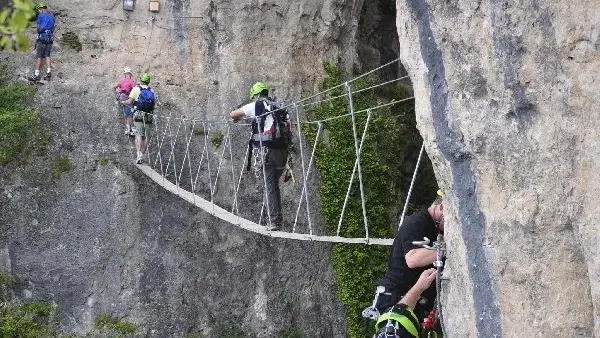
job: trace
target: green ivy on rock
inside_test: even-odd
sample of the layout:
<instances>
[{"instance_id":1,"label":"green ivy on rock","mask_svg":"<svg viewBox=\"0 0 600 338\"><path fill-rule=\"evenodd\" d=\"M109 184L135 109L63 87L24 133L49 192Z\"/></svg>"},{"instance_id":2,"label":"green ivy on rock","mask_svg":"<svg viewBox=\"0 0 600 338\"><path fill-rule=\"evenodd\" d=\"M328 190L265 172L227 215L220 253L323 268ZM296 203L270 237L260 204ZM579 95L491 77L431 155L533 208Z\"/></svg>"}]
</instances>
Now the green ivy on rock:
<instances>
[{"instance_id":1,"label":"green ivy on rock","mask_svg":"<svg viewBox=\"0 0 600 338\"><path fill-rule=\"evenodd\" d=\"M408 170L405 163L406 159L416 159L422 140L415 127L413 101L408 101L373 111L361 153L361 168L369 232L370 237L389 238L394 236L403 196L408 187L405 177ZM333 251L333 265L335 272L337 294L347 310L348 336L355 338L373 335L373 330L361 316L361 311L372 303L375 284L385 273L389 247L354 244L335 244ZM320 178L321 211L324 218L326 231L330 234L335 234L355 160L355 148L351 117L344 117L324 122L315 160ZM342 223L340 235L346 237L365 237L365 232L358 176L356 174ZM360 111L395 100L401 100L409 96L401 87L391 85L377 90L367 90L353 95L354 111ZM307 113L311 120L320 120L349 113L345 86L340 86L325 93L323 99L341 96L341 98L323 102ZM320 89L324 90L332 88L343 82L340 68L330 64L325 64L325 77ZM432 200L436 185L432 169L420 180L428 183L424 191L425 198L415 197L414 201ZM353 92L380 83L377 77L365 77L351 83ZM367 112L354 115L359 143L367 120ZM303 132L310 142L314 142L318 127L312 124L303 126ZM426 166L432 165L426 161Z\"/></svg>"}]
</instances>

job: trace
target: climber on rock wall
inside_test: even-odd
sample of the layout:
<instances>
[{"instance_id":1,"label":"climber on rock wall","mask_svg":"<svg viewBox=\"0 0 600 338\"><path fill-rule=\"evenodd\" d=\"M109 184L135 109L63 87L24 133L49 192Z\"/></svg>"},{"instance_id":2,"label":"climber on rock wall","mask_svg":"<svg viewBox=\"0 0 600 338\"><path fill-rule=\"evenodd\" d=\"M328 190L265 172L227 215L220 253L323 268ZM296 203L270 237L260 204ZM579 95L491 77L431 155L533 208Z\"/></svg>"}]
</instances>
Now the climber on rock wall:
<instances>
[{"instance_id":1,"label":"climber on rock wall","mask_svg":"<svg viewBox=\"0 0 600 338\"><path fill-rule=\"evenodd\" d=\"M375 325L376 333L374 338L413 338L418 337L421 330L421 326L417 317L413 312L423 292L429 289L436 277L436 268L431 268L422 272L415 284L406 293L399 302L395 304L386 312L379 317Z\"/></svg>"},{"instance_id":2,"label":"climber on rock wall","mask_svg":"<svg viewBox=\"0 0 600 338\"><path fill-rule=\"evenodd\" d=\"M388 266L386 274L378 283L374 305L379 315L394 305L404 295L408 292L418 279L420 274L431 267L437 257L436 251L420 247L412 242L422 241L424 237L435 240L438 234L443 234L444 228L444 210L442 196L438 197L430 206L412 214L404 220L394 240L388 260ZM420 320L425 319L433 307L437 293L434 285L423 291L422 297L415 309L415 313ZM377 316L369 315L368 308L363 311L363 316L375 320Z\"/></svg>"}]
</instances>

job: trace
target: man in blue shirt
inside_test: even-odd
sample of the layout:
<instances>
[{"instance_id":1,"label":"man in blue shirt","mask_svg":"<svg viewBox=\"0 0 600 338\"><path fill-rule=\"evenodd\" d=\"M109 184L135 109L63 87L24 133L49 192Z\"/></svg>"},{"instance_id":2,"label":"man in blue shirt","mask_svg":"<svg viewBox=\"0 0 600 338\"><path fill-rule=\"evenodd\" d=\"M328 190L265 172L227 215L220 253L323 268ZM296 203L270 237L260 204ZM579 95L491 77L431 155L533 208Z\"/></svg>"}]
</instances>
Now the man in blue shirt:
<instances>
[{"instance_id":1,"label":"man in blue shirt","mask_svg":"<svg viewBox=\"0 0 600 338\"><path fill-rule=\"evenodd\" d=\"M51 62L50 53L52 48L54 33L55 19L53 15L47 10L47 6L43 3L40 2L37 7L39 13L36 20L38 36L36 43L36 57L34 79L39 81L40 75L40 70L42 59L45 59L47 70L45 78L48 79L51 77Z\"/></svg>"}]
</instances>

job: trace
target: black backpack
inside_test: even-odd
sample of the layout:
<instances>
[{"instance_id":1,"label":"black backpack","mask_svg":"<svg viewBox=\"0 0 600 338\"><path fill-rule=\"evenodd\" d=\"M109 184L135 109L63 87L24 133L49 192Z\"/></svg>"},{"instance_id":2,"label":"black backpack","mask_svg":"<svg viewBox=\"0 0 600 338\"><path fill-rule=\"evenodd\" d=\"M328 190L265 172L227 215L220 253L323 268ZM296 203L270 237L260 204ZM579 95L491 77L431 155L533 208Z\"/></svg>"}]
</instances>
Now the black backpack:
<instances>
[{"instance_id":1,"label":"black backpack","mask_svg":"<svg viewBox=\"0 0 600 338\"><path fill-rule=\"evenodd\" d=\"M285 108L285 102L266 97L258 99L255 103L255 114L257 117L252 123L252 134L249 143L249 149L248 154L247 171L251 170L252 147L258 148L261 146L274 149L287 149L291 144L292 139L291 124L288 112ZM265 123L272 117L273 123L269 129L263 133L259 132L264 130Z\"/></svg>"},{"instance_id":2,"label":"black backpack","mask_svg":"<svg viewBox=\"0 0 600 338\"><path fill-rule=\"evenodd\" d=\"M251 140L253 145L257 147L262 146L275 149L285 149L290 145L292 136L290 118L283 101L276 100L266 97L256 101L255 112L257 117L252 124L252 136ZM264 129L266 122L272 118L273 120L271 127L262 134L259 132Z\"/></svg>"}]
</instances>

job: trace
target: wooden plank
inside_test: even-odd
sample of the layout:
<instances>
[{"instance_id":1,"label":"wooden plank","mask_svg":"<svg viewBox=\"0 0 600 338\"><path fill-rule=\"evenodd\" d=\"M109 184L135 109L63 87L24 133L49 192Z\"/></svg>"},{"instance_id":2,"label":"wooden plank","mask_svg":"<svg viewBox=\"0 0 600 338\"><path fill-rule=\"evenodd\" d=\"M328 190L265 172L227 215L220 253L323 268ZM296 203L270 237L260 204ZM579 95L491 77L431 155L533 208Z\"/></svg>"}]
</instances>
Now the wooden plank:
<instances>
[{"instance_id":1,"label":"wooden plank","mask_svg":"<svg viewBox=\"0 0 600 338\"><path fill-rule=\"evenodd\" d=\"M250 221L234 214L203 198L177 186L165 178L145 164L141 164L136 166L147 176L168 191L178 196L199 208L216 217L246 230L263 235L278 238L282 238L309 241L318 241L340 243L371 244L376 245L392 245L394 239L388 238L370 238L368 241L364 238L349 238L337 236L323 236L295 233L280 231L267 231L265 227Z\"/></svg>"}]
</instances>

